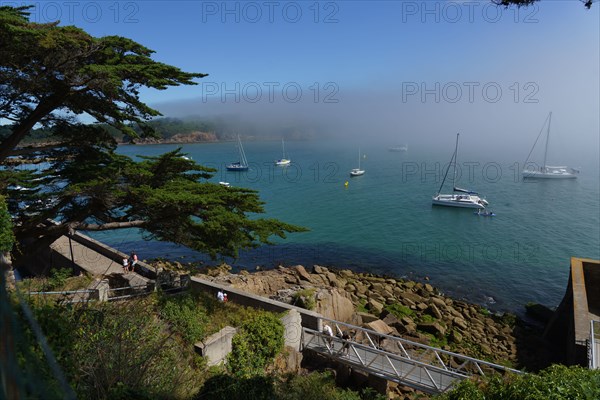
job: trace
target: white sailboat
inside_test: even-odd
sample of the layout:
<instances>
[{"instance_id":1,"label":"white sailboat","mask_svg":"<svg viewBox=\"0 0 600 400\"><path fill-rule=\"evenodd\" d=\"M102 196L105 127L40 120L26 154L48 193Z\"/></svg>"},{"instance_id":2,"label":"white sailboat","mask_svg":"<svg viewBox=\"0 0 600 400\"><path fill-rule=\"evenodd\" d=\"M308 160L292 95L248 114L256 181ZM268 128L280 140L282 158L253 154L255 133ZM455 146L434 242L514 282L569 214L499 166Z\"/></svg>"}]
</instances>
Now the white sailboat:
<instances>
[{"instance_id":1,"label":"white sailboat","mask_svg":"<svg viewBox=\"0 0 600 400\"><path fill-rule=\"evenodd\" d=\"M458 192L461 194L439 194L444 184L451 166L453 166L453 170L454 180L456 177L456 169L458 149L459 134L457 134L455 150L447 169L437 194L432 199L432 204L434 205L465 208L471 208L482 209L489 204L487 201L479 196L478 193L463 189L453 186L453 192Z\"/></svg>"},{"instance_id":2,"label":"white sailboat","mask_svg":"<svg viewBox=\"0 0 600 400\"><path fill-rule=\"evenodd\" d=\"M529 154L524 164L524 169L522 172L522 177L530 179L576 179L579 170L565 166L550 166L546 164L549 141L550 125L552 112L550 112ZM547 125L545 149L542 166L538 169L537 165L530 165L529 159L543 131L545 125L547 120L548 127Z\"/></svg>"},{"instance_id":3,"label":"white sailboat","mask_svg":"<svg viewBox=\"0 0 600 400\"><path fill-rule=\"evenodd\" d=\"M360 150L359 148L358 155L358 168L355 168L350 171L350 176L353 177L359 176L364 174L366 170L362 170L360 166L360 161L361 157Z\"/></svg>"},{"instance_id":4,"label":"white sailboat","mask_svg":"<svg viewBox=\"0 0 600 400\"><path fill-rule=\"evenodd\" d=\"M277 166L285 166L290 164L291 162L291 160L290 159L286 159L285 154L284 140L282 137L282 158L278 160L274 161Z\"/></svg>"},{"instance_id":5,"label":"white sailboat","mask_svg":"<svg viewBox=\"0 0 600 400\"><path fill-rule=\"evenodd\" d=\"M249 168L245 153L241 142L240 136L239 135L237 136L238 142L238 149L240 157L240 161L234 162L226 166L227 171L247 171Z\"/></svg>"},{"instance_id":6,"label":"white sailboat","mask_svg":"<svg viewBox=\"0 0 600 400\"><path fill-rule=\"evenodd\" d=\"M389 148L388 150L391 152L407 152L408 148L408 146L406 145L397 145L399 146L394 146Z\"/></svg>"}]
</instances>

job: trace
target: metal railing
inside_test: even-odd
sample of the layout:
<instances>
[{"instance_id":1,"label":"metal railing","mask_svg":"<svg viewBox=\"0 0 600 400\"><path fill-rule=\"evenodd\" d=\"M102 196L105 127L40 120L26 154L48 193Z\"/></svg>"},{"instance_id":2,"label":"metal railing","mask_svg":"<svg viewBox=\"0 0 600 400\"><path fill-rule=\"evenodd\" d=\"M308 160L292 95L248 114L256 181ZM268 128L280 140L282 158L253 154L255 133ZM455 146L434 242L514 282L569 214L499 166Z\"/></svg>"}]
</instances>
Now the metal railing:
<instances>
[{"instance_id":1,"label":"metal railing","mask_svg":"<svg viewBox=\"0 0 600 400\"><path fill-rule=\"evenodd\" d=\"M380 376L429 393L441 393L449 389L455 381L464 379L470 376L479 375L483 376L497 372L504 373L509 372L519 374L524 373L518 370L422 344L405 339L380 333L353 325L326 319L322 321L332 326L337 336L330 336L325 333L306 328L303 329L303 346L337 359L341 362ZM353 332L351 339L347 340L341 338L342 332Z\"/></svg>"},{"instance_id":2,"label":"metal railing","mask_svg":"<svg viewBox=\"0 0 600 400\"><path fill-rule=\"evenodd\" d=\"M590 336L587 342L588 348L588 365L590 369L600 369L600 321L590 320Z\"/></svg>"}]
</instances>

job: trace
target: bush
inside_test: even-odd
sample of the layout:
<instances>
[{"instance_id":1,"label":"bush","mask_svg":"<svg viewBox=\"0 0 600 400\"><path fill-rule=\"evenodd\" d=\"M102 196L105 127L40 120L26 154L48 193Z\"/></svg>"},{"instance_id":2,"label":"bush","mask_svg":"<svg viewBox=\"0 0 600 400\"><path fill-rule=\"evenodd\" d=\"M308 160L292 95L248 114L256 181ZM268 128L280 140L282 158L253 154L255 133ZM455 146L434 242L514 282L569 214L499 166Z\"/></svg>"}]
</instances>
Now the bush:
<instances>
[{"instance_id":1,"label":"bush","mask_svg":"<svg viewBox=\"0 0 600 400\"><path fill-rule=\"evenodd\" d=\"M309 310L314 310L316 304L315 295L315 289L305 289L298 291L292 296L293 300L293 305Z\"/></svg>"},{"instance_id":2,"label":"bush","mask_svg":"<svg viewBox=\"0 0 600 400\"><path fill-rule=\"evenodd\" d=\"M161 317L170 323L172 330L178 333L188 344L193 345L204 337L205 331L205 327L208 321L207 315L193 294L187 293L183 295L170 297L164 296L159 303L159 312Z\"/></svg>"},{"instance_id":3,"label":"bush","mask_svg":"<svg viewBox=\"0 0 600 400\"><path fill-rule=\"evenodd\" d=\"M470 380L463 381L452 391L436 398L443 400L477 400L481 399L494 400L557 400L570 399L593 400L600 399L600 370L589 370L578 366L568 367L561 365L554 365L537 374L517 375L510 375L504 378L495 376L479 385Z\"/></svg>"},{"instance_id":4,"label":"bush","mask_svg":"<svg viewBox=\"0 0 600 400\"><path fill-rule=\"evenodd\" d=\"M57 358L79 398L94 399L136 399L185 398L191 396L201 383L202 377L193 366L192 349L187 351L172 339L167 325L150 312L153 307L151 299L142 299L119 303L88 304L81 307L70 307L34 306L34 312Z\"/></svg>"},{"instance_id":5,"label":"bush","mask_svg":"<svg viewBox=\"0 0 600 400\"><path fill-rule=\"evenodd\" d=\"M235 375L239 377L247 377L263 373L265 368L283 348L284 342L284 329L283 325L278 317L272 313L262 312L243 323L238 332L232 339L232 350L227 359L229 370Z\"/></svg>"}]
</instances>

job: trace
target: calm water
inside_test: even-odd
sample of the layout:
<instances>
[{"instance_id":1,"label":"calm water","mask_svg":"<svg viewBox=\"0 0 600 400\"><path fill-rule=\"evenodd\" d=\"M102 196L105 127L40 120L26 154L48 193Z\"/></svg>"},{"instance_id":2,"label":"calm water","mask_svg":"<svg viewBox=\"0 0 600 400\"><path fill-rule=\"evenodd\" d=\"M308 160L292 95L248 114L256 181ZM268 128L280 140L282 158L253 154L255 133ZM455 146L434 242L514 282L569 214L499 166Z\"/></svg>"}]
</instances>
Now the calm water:
<instances>
[{"instance_id":1,"label":"calm water","mask_svg":"<svg viewBox=\"0 0 600 400\"><path fill-rule=\"evenodd\" d=\"M246 173L225 172L224 164L238 160L235 144L229 143L183 145L185 150L195 161L219 169L214 181L223 181L257 190L265 202L266 216L307 227L311 231L291 235L280 244L242 253L240 259L227 261L241 267L251 269L258 265L269 267L282 263L311 265L315 263L419 279L429 277L432 283L449 294L486 305L495 310L521 311L523 303L534 301L553 306L558 304L566 288L570 256L600 258L600 209L598 168L595 164L584 170L578 180L521 182L518 178L520 166L515 165L516 160L475 157L467 151L458 159L462 172L456 185L484 193L497 217L477 217L472 210L431 207L431 197L438 189L454 146L436 151L412 149L405 153L388 152L386 145L363 146L361 165L367 172L362 177L350 178L349 171L358 165L358 145L332 142L286 142L286 151L293 164L288 167L275 167L272 160L281 157L281 142L251 142L243 144L252 169ZM205 256L183 247L162 243L145 243L136 229L116 232L93 233L95 237L126 252L136 249L142 258L162 257L184 261L208 260ZM177 147L173 145L121 146L120 152L131 156L159 154ZM445 184L446 192L453 186L451 182Z\"/></svg>"}]
</instances>

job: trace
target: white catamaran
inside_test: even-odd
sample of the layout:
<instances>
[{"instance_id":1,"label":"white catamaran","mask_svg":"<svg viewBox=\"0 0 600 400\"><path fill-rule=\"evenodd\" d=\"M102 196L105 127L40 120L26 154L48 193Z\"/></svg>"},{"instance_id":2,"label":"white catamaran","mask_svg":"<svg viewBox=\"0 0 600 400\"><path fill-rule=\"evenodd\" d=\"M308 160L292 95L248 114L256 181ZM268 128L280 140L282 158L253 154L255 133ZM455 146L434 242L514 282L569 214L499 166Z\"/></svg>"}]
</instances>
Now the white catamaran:
<instances>
[{"instance_id":1,"label":"white catamaran","mask_svg":"<svg viewBox=\"0 0 600 400\"><path fill-rule=\"evenodd\" d=\"M238 149L240 157L240 161L234 162L226 166L227 171L247 171L249 168L245 153L241 142L240 136L239 135L237 136L238 142Z\"/></svg>"},{"instance_id":2,"label":"white catamaran","mask_svg":"<svg viewBox=\"0 0 600 400\"><path fill-rule=\"evenodd\" d=\"M282 152L283 154L281 159L275 161L275 164L278 166L285 166L290 164L291 162L291 160L290 159L286 159L285 154L284 140L282 137Z\"/></svg>"},{"instance_id":3,"label":"white catamaran","mask_svg":"<svg viewBox=\"0 0 600 400\"><path fill-rule=\"evenodd\" d=\"M456 169L458 148L459 134L457 134L455 150L447 169L437 194L432 199L432 205L455 207L483 209L489 204L484 198L479 197L478 193L463 189L453 186L453 192L458 192L461 194L440 194L441 191L447 177L450 167L453 166L453 171L454 179L456 179Z\"/></svg>"},{"instance_id":4,"label":"white catamaran","mask_svg":"<svg viewBox=\"0 0 600 400\"><path fill-rule=\"evenodd\" d=\"M550 166L546 164L549 140L550 126L552 112L550 112L535 142L524 164L524 169L522 172L522 177L530 179L576 179L579 170L565 166ZM544 129L547 121L546 139L545 148L542 167L529 163L529 159Z\"/></svg>"}]
</instances>

